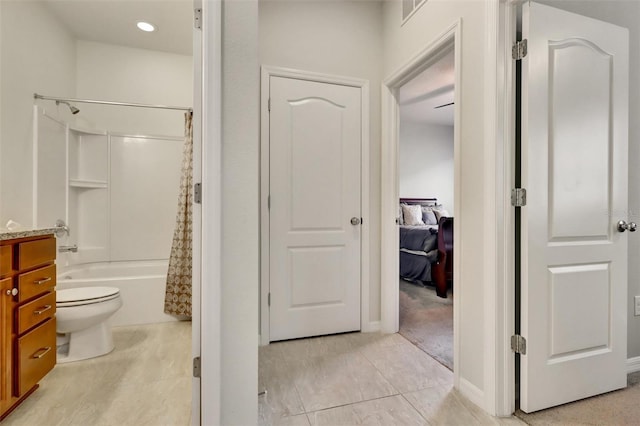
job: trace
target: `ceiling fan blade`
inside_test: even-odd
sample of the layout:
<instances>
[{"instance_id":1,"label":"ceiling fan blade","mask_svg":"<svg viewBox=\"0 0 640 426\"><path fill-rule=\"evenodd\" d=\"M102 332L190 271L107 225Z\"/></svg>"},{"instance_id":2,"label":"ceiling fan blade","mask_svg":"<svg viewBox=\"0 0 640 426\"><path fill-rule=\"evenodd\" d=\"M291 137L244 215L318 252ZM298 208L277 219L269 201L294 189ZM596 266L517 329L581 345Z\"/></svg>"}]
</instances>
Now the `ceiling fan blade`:
<instances>
[{"instance_id":1,"label":"ceiling fan blade","mask_svg":"<svg viewBox=\"0 0 640 426\"><path fill-rule=\"evenodd\" d=\"M456 104L453 102L445 104L438 106L434 107L434 109L442 108L443 107L450 106Z\"/></svg>"}]
</instances>

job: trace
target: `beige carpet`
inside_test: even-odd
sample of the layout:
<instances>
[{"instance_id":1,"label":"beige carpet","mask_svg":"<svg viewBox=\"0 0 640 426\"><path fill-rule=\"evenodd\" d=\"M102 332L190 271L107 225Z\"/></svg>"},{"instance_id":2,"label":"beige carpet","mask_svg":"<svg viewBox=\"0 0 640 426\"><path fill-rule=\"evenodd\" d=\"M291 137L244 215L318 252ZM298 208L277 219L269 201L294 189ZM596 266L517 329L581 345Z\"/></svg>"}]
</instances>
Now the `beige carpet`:
<instances>
[{"instance_id":1,"label":"beige carpet","mask_svg":"<svg viewBox=\"0 0 640 426\"><path fill-rule=\"evenodd\" d=\"M400 280L400 311L399 315L400 325L399 333L429 355L448 368L453 371L453 301L451 291L448 298L444 299L437 296L433 287L427 287Z\"/></svg>"},{"instance_id":2,"label":"beige carpet","mask_svg":"<svg viewBox=\"0 0 640 426\"><path fill-rule=\"evenodd\" d=\"M541 425L598 425L607 426L640 425L640 371L628 375L628 387L625 389L582 400L530 414L519 411L515 414L528 424L536 426Z\"/></svg>"}]
</instances>

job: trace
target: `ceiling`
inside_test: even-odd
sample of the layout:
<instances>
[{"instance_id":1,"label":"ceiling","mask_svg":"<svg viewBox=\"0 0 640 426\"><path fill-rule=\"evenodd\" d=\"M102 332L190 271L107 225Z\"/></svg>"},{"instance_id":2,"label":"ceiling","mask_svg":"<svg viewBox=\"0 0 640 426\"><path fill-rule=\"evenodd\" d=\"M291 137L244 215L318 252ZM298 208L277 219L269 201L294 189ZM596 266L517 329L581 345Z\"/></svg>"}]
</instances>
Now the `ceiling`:
<instances>
[{"instance_id":1,"label":"ceiling","mask_svg":"<svg viewBox=\"0 0 640 426\"><path fill-rule=\"evenodd\" d=\"M43 0L48 8L73 35L79 39L187 55L192 55L193 0ZM146 21L156 26L156 31L148 33L138 30L135 24L139 21Z\"/></svg>"},{"instance_id":2,"label":"ceiling","mask_svg":"<svg viewBox=\"0 0 640 426\"><path fill-rule=\"evenodd\" d=\"M400 114L400 120L404 122L454 126L454 105L445 106L440 108L436 107L454 102L454 85L455 81L454 52L451 51L408 83L401 87L399 94Z\"/></svg>"}]
</instances>

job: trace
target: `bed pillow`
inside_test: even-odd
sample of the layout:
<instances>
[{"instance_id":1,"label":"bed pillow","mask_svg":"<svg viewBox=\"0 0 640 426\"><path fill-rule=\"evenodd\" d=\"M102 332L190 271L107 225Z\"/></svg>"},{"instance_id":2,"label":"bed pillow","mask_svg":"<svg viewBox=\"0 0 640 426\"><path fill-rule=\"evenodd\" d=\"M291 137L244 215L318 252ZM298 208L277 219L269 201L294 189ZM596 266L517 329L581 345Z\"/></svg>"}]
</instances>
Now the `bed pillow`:
<instances>
[{"instance_id":1,"label":"bed pillow","mask_svg":"<svg viewBox=\"0 0 640 426\"><path fill-rule=\"evenodd\" d=\"M434 212L438 222L439 222L441 217L450 217L450 216L449 212L445 209L434 209L433 212Z\"/></svg>"},{"instance_id":2,"label":"bed pillow","mask_svg":"<svg viewBox=\"0 0 640 426\"><path fill-rule=\"evenodd\" d=\"M402 207L404 223L406 225L424 225L424 222L422 220L422 210L420 205L407 205L403 204Z\"/></svg>"},{"instance_id":3,"label":"bed pillow","mask_svg":"<svg viewBox=\"0 0 640 426\"><path fill-rule=\"evenodd\" d=\"M422 220L425 225L437 225L438 221L434 212L432 208L423 206L422 209Z\"/></svg>"},{"instance_id":4,"label":"bed pillow","mask_svg":"<svg viewBox=\"0 0 640 426\"><path fill-rule=\"evenodd\" d=\"M403 204L399 204L398 207L398 224L400 225L404 225L404 223L402 207Z\"/></svg>"}]
</instances>

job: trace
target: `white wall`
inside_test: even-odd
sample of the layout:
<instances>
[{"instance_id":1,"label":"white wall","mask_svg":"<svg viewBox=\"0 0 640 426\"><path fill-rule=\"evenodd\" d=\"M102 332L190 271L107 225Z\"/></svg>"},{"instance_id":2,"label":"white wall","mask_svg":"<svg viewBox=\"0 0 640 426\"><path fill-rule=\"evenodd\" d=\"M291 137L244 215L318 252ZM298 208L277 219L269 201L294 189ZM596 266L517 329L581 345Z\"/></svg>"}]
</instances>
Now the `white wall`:
<instances>
[{"instance_id":1,"label":"white wall","mask_svg":"<svg viewBox=\"0 0 640 426\"><path fill-rule=\"evenodd\" d=\"M486 203L491 202L483 196L487 185L492 184L486 181L487 172L483 160L486 150L493 151L493 141L485 140L485 120L493 118L485 116L484 99L484 61L486 49L486 7L490 7L490 2L470 1L429 0L405 24L401 26L401 2L384 2L384 77L389 76L422 51L453 24L461 19L461 64L456 64L461 74L461 83L455 87L461 97L460 106L461 122L459 128L461 144L460 160L461 173L459 185L461 192L460 205L456 206L456 232L463 236L463 245L455 248L463 264L460 269L460 276L456 278L456 287L465 289L459 301L459 337L462 343L458 354L461 389L475 401L483 404L483 398L491 398L484 394L486 387L484 364L485 345L494 343L488 341L485 320L485 291L490 291L491 285L485 278L486 269L496 265L496 253L485 248L485 239L495 238L495 235L487 235L487 222L495 218L485 217Z\"/></svg>"},{"instance_id":2,"label":"white wall","mask_svg":"<svg viewBox=\"0 0 640 426\"><path fill-rule=\"evenodd\" d=\"M34 91L41 94L75 96L75 65L76 53L74 39L52 16L40 2L2 0L0 4L1 16L0 26L2 45L0 56L0 74L2 78L0 84L1 101L0 136L0 227L4 226L8 220L12 219L28 227L32 225L32 112ZM56 104L48 103L47 110L56 115ZM64 105L60 116L69 117L68 111Z\"/></svg>"},{"instance_id":3,"label":"white wall","mask_svg":"<svg viewBox=\"0 0 640 426\"><path fill-rule=\"evenodd\" d=\"M259 204L259 75L258 52L258 0L237 1L228 0L223 2L222 57L222 231L221 313L220 352L221 372L221 425L257 425L259 270ZM203 287L211 284L203 281ZM204 362L203 369L208 367Z\"/></svg>"},{"instance_id":4,"label":"white wall","mask_svg":"<svg viewBox=\"0 0 640 426\"><path fill-rule=\"evenodd\" d=\"M370 207L368 220L370 224L370 322L380 320L380 91L382 56L382 9L381 2L357 1L307 1L301 2L272 0L259 3L259 60L261 65L268 65L356 78L368 80L370 85Z\"/></svg>"},{"instance_id":5,"label":"white wall","mask_svg":"<svg viewBox=\"0 0 640 426\"><path fill-rule=\"evenodd\" d=\"M125 102L182 106L192 106L193 86L192 57L170 53L78 40L77 45L77 98L107 100ZM182 136L184 132L184 116L181 111L94 105L90 104L77 104L81 111L76 117L86 125L118 132L151 135Z\"/></svg>"},{"instance_id":6,"label":"white wall","mask_svg":"<svg viewBox=\"0 0 640 426\"><path fill-rule=\"evenodd\" d=\"M424 124L409 122L400 122L398 178L399 176L399 194L401 198L427 198L436 197L439 203L453 215L454 207L454 126Z\"/></svg>"},{"instance_id":7,"label":"white wall","mask_svg":"<svg viewBox=\"0 0 640 426\"><path fill-rule=\"evenodd\" d=\"M540 0L540 2L555 7L615 24L629 29L630 44L629 115L629 203L628 220L640 223L640 122L637 118L640 114L640 3L634 0L566 1ZM628 286L628 358L640 357L640 317L634 316L634 296L640 295L640 263L636 261L640 256L640 239L638 235L630 235L629 239Z\"/></svg>"}]
</instances>

